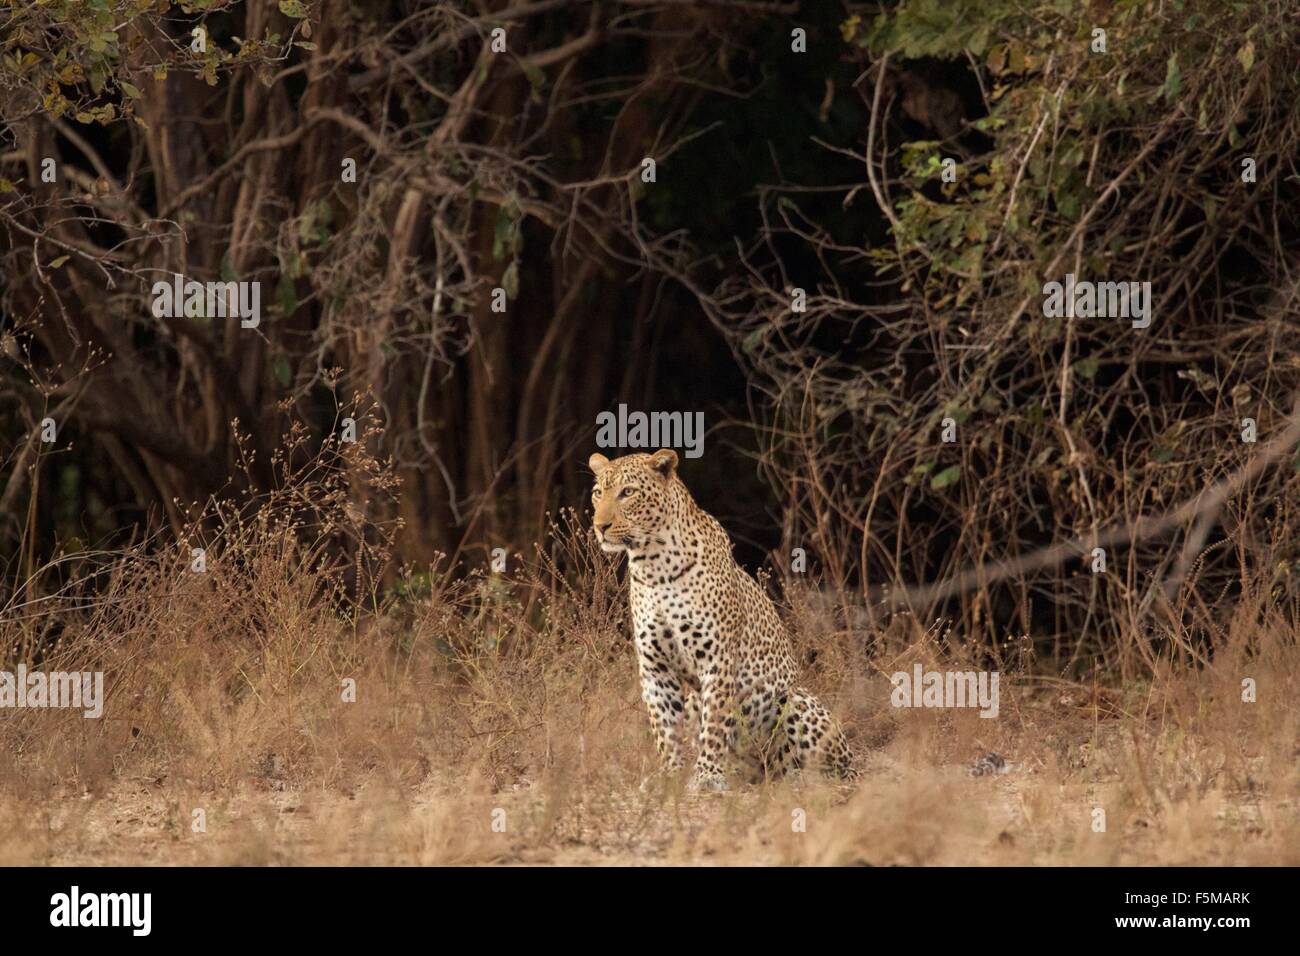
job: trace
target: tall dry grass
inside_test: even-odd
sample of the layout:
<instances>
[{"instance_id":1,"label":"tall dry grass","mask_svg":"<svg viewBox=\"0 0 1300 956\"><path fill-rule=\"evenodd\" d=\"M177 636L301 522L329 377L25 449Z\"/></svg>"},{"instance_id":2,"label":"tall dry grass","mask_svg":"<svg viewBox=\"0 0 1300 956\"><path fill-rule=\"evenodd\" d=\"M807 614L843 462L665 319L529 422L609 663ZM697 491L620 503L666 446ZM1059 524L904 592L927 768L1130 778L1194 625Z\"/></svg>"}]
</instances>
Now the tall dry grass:
<instances>
[{"instance_id":1,"label":"tall dry grass","mask_svg":"<svg viewBox=\"0 0 1300 956\"><path fill-rule=\"evenodd\" d=\"M108 699L100 721L65 711L13 710L0 713L0 863L410 864L516 862L904 864L1299 863L1296 697L1300 682L1294 630L1268 587L1271 569L1246 579L1232 618L1213 622L1190 610L1175 633L1134 634L1129 672L1095 671L1086 683L1060 677L1060 661L1036 660L1031 638L975 647L938 624L897 614L874 628L860 609L837 606L815 584L788 580L778 587L808 685L829 701L848 727L864 774L852 787L789 779L722 795L690 796L673 780L640 787L656 760L639 694L619 568L594 547L581 514L560 514L535 554L508 556L506 572L454 570L446 560L380 588L387 529L351 504L359 481L376 496L397 493L363 441L324 460L278 462L284 481L255 507L223 501L195 510L189 539L164 548L156 538L123 553L82 559L77 575L58 585L55 570L9 603L0 626L5 665L105 672ZM999 718L982 720L974 711L892 708L888 675L916 663L938 669L997 668L1003 675ZM1007 773L972 777L971 762L991 750L1009 762ZM1209 638L1195 655L1176 653L1193 631ZM207 571L189 570L195 541L207 549ZM1241 700L1245 677L1258 686L1254 704ZM1106 812L1105 832L1092 829L1098 807ZM207 830L195 832L195 810L203 810ZM348 680L355 681L356 702L343 700Z\"/></svg>"}]
</instances>

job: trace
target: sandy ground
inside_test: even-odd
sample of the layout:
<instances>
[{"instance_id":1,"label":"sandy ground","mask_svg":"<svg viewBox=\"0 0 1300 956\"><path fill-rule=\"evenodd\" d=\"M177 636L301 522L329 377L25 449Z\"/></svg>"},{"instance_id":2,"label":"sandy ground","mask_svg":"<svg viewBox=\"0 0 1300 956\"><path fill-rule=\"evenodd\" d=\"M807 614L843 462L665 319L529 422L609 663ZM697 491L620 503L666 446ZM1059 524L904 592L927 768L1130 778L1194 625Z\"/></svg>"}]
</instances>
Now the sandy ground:
<instances>
[{"instance_id":1,"label":"sandy ground","mask_svg":"<svg viewBox=\"0 0 1300 956\"><path fill-rule=\"evenodd\" d=\"M265 774L247 777L228 792L201 793L180 780L122 778L101 794L59 792L38 806L10 797L0 799L0 863L63 865L656 865L660 864L965 865L1086 864L1115 865L1295 864L1300 861L1296 802L1237 791L1222 780L1148 800L1099 760L1095 771L1078 767L1064 778L1053 768L1012 762L1006 772L976 777L964 766L923 767L909 761L905 740L861 758L863 776L851 785L799 780L739 788L724 794L689 794L675 781L654 780L644 789L593 775L580 788L562 775L517 780L495 790L483 779L430 773L422 784L404 791L372 782L344 790L294 785L269 766ZM1104 830L1098 830L1098 810L1105 811Z\"/></svg>"}]
</instances>

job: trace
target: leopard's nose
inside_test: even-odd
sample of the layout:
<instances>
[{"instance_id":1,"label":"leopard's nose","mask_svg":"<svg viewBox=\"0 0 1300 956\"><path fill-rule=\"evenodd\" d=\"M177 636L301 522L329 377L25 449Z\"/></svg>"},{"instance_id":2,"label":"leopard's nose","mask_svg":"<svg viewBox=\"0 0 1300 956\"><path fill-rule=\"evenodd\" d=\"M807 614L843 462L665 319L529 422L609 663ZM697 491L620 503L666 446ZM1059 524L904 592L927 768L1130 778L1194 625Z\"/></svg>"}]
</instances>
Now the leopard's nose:
<instances>
[{"instance_id":1,"label":"leopard's nose","mask_svg":"<svg viewBox=\"0 0 1300 956\"><path fill-rule=\"evenodd\" d=\"M611 526L612 522L605 523L596 525L598 533L603 537L610 526Z\"/></svg>"}]
</instances>

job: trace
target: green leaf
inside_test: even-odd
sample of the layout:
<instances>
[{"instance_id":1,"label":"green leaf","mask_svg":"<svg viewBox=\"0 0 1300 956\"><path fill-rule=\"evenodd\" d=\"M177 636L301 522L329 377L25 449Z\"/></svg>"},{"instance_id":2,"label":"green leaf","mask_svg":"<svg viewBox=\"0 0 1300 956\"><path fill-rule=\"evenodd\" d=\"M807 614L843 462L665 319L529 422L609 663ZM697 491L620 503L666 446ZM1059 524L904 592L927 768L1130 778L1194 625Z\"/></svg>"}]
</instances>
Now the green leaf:
<instances>
[{"instance_id":1,"label":"green leaf","mask_svg":"<svg viewBox=\"0 0 1300 956\"><path fill-rule=\"evenodd\" d=\"M943 470L934 476L929 483L932 490L941 490L955 483L958 479L960 475L961 469L961 465L953 465Z\"/></svg>"},{"instance_id":2,"label":"green leaf","mask_svg":"<svg viewBox=\"0 0 1300 956\"><path fill-rule=\"evenodd\" d=\"M1182 89L1182 79L1176 52L1171 54L1167 62L1167 69L1165 81L1160 90L1160 95L1171 100L1178 96Z\"/></svg>"},{"instance_id":3,"label":"green leaf","mask_svg":"<svg viewBox=\"0 0 1300 956\"><path fill-rule=\"evenodd\" d=\"M280 11L287 16L294 18L302 18L306 17L308 12L301 0L279 0L278 6Z\"/></svg>"},{"instance_id":4,"label":"green leaf","mask_svg":"<svg viewBox=\"0 0 1300 956\"><path fill-rule=\"evenodd\" d=\"M520 61L521 67L527 79L534 90L540 90L543 86L545 82L545 75L542 69L535 64L525 59Z\"/></svg>"},{"instance_id":5,"label":"green leaf","mask_svg":"<svg viewBox=\"0 0 1300 956\"><path fill-rule=\"evenodd\" d=\"M1248 41L1245 45L1238 50L1236 56L1243 69L1246 73L1250 72L1255 61L1255 49L1253 41Z\"/></svg>"},{"instance_id":6,"label":"green leaf","mask_svg":"<svg viewBox=\"0 0 1300 956\"><path fill-rule=\"evenodd\" d=\"M512 202L508 201L499 207L495 225L492 250L493 258L498 261L504 259L507 251L515 249L515 235L517 228L517 213Z\"/></svg>"},{"instance_id":7,"label":"green leaf","mask_svg":"<svg viewBox=\"0 0 1300 956\"><path fill-rule=\"evenodd\" d=\"M511 262L502 275L502 287L506 294L508 299L513 301L517 299L518 289L518 259L510 261Z\"/></svg>"},{"instance_id":8,"label":"green leaf","mask_svg":"<svg viewBox=\"0 0 1300 956\"><path fill-rule=\"evenodd\" d=\"M119 85L122 91L128 96L134 98L139 98L143 95L139 88L128 82L120 80Z\"/></svg>"},{"instance_id":9,"label":"green leaf","mask_svg":"<svg viewBox=\"0 0 1300 956\"><path fill-rule=\"evenodd\" d=\"M288 388L292 380L292 374L288 358L283 352L277 352L272 359L272 372L277 383L284 388Z\"/></svg>"},{"instance_id":10,"label":"green leaf","mask_svg":"<svg viewBox=\"0 0 1300 956\"><path fill-rule=\"evenodd\" d=\"M1099 368L1099 361L1094 357L1089 357L1075 363L1074 368L1075 372L1084 379L1092 379L1096 374Z\"/></svg>"},{"instance_id":11,"label":"green leaf","mask_svg":"<svg viewBox=\"0 0 1300 956\"><path fill-rule=\"evenodd\" d=\"M290 317L296 310L298 303L295 284L286 276L282 275L277 286L277 299L284 317Z\"/></svg>"},{"instance_id":12,"label":"green leaf","mask_svg":"<svg viewBox=\"0 0 1300 956\"><path fill-rule=\"evenodd\" d=\"M324 244L328 239L330 234L328 224L332 217L332 209L326 199L310 203L304 208L302 217L299 223L299 238L302 245L307 246L313 243Z\"/></svg>"}]
</instances>

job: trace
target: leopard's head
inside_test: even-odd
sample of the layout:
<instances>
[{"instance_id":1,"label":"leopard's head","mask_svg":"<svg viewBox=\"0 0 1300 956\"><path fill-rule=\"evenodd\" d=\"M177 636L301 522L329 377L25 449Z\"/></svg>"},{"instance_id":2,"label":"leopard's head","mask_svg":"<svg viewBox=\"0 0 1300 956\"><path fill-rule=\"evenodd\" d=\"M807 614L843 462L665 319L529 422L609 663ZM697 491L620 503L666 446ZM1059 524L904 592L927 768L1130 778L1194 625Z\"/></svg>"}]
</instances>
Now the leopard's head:
<instances>
[{"instance_id":1,"label":"leopard's head","mask_svg":"<svg viewBox=\"0 0 1300 956\"><path fill-rule=\"evenodd\" d=\"M610 460L598 453L591 456L588 463L596 478L592 494L595 533L603 550L612 553L624 551L635 554L665 543L664 533L680 516L684 487L676 476L677 456L673 450L663 449L650 454L633 454Z\"/></svg>"}]
</instances>

